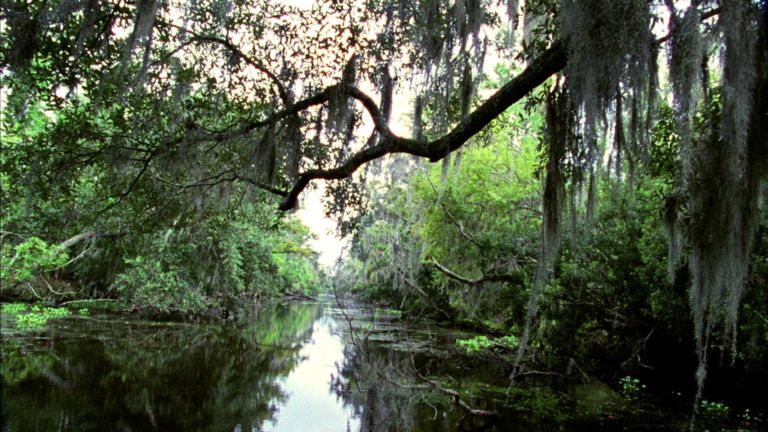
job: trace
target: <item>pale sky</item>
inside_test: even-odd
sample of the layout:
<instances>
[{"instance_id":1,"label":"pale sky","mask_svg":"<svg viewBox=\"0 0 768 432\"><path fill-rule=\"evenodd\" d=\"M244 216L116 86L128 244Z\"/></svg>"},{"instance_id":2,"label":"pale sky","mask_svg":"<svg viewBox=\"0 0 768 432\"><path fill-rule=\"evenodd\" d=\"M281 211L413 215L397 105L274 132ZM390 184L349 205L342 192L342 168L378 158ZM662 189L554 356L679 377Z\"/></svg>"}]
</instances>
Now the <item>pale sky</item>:
<instances>
[{"instance_id":1,"label":"pale sky","mask_svg":"<svg viewBox=\"0 0 768 432\"><path fill-rule=\"evenodd\" d=\"M341 239L335 236L335 230L336 226L335 222L325 216L322 198L324 190L325 182L319 180L312 182L318 185L318 188L314 190L305 189L301 196L299 208L296 213L299 218L310 230L314 238L307 242L310 247L319 253L319 263L330 269L335 263L342 251L344 246L348 243L347 239Z\"/></svg>"}]
</instances>

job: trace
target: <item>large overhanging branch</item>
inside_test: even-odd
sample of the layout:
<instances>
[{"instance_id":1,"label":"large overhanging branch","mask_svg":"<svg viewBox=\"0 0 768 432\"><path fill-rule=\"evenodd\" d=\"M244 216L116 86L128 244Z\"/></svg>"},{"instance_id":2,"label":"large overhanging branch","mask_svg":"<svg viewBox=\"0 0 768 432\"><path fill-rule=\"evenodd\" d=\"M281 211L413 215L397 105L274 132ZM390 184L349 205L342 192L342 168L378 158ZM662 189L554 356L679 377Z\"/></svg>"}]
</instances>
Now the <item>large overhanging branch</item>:
<instances>
[{"instance_id":1,"label":"large overhanging branch","mask_svg":"<svg viewBox=\"0 0 768 432\"><path fill-rule=\"evenodd\" d=\"M359 151L342 164L332 169L312 169L301 174L284 201L280 206L280 210L289 210L295 207L299 196L313 179L335 180L348 178L361 166L371 161L392 153L403 153L426 158L433 162L438 161L459 148L512 105L524 97L551 76L565 68L567 55L565 44L561 41L557 41L522 72L485 101L478 108L446 134L432 141L421 141L400 137L391 132L376 103L357 88L349 86L340 86L335 89L361 102L373 119L376 129L380 136L378 144ZM269 119L246 126L251 129L313 105L326 101L330 94L329 89L311 98L300 102L289 109L275 114Z\"/></svg>"},{"instance_id":2,"label":"large overhanging branch","mask_svg":"<svg viewBox=\"0 0 768 432\"><path fill-rule=\"evenodd\" d=\"M526 69L502 87L445 135L435 140L428 142L399 137L391 132L376 103L369 97L354 87L339 87L343 93L358 100L362 103L374 120L376 129L380 136L378 144L364 149L355 154L343 164L333 169L317 169L309 170L301 174L281 205L280 210L290 210L296 206L299 196L312 180L317 179L333 180L348 178L362 165L389 154L404 153L426 158L433 162L439 161L459 148L512 105L528 94L550 77L564 69L567 62L567 48L564 40L558 40L540 56L532 61ZM310 99L300 102L281 113L275 114L267 122L276 120L304 109L310 105L325 102L330 94L328 90L313 97L314 100L303 107L298 107L302 102L307 103ZM701 21L706 20L721 13L719 8L715 8L702 14ZM658 45L668 41L668 35L655 40ZM260 124L251 124L249 130L262 125L265 121Z\"/></svg>"},{"instance_id":3,"label":"large overhanging branch","mask_svg":"<svg viewBox=\"0 0 768 432\"><path fill-rule=\"evenodd\" d=\"M475 279L471 279L467 277L457 274L438 262L433 256L431 260L436 269L448 277L461 283L474 286L481 285L487 282L507 282L521 285L524 284L524 276L522 273L498 274L483 275L482 277Z\"/></svg>"}]
</instances>

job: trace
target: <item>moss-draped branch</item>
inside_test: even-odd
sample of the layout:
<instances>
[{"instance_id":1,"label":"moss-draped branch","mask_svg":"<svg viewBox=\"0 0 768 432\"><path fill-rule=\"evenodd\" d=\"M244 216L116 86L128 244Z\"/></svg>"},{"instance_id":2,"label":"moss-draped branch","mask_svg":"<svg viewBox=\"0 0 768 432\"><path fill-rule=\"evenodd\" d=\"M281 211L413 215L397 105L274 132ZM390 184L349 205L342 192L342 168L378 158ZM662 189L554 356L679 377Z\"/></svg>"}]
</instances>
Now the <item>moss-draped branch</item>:
<instances>
[{"instance_id":1,"label":"moss-draped branch","mask_svg":"<svg viewBox=\"0 0 768 432\"><path fill-rule=\"evenodd\" d=\"M433 162L437 161L459 148L507 109L550 77L565 68L567 56L565 45L562 41L557 41L522 72L498 90L469 115L446 134L432 141L422 141L397 136L390 129L377 104L366 94L354 86L342 85L331 87L316 95L298 102L293 106L274 114L268 119L246 125L245 129L250 130L273 122L315 105L327 102L335 91L354 99L362 104L373 120L376 130L380 138L377 144L360 150L339 166L329 169L313 169L302 172L280 206L280 210L289 210L295 207L299 196L313 179L334 180L348 178L361 166L371 161L392 153L403 153L426 158Z\"/></svg>"}]
</instances>

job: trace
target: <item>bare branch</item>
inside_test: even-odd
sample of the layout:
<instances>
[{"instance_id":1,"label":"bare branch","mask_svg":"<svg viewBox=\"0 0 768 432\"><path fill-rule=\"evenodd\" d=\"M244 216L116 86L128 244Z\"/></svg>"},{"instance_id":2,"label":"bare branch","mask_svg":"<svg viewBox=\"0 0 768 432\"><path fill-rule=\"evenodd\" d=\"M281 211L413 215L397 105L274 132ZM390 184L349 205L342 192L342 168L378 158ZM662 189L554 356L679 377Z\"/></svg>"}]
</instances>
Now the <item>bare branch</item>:
<instances>
[{"instance_id":1,"label":"bare branch","mask_svg":"<svg viewBox=\"0 0 768 432\"><path fill-rule=\"evenodd\" d=\"M95 217L98 218L102 214L122 203L122 201L130 195L140 179L145 173L149 167L154 155L150 153L150 155L147 159L142 161L143 165L139 172L128 187L124 192L119 195L115 201L99 211L97 213Z\"/></svg>"},{"instance_id":2,"label":"bare branch","mask_svg":"<svg viewBox=\"0 0 768 432\"><path fill-rule=\"evenodd\" d=\"M284 190L276 188L276 187L263 183L251 178L237 174L235 174L234 179L244 181L252 185L269 192L273 194L285 197L288 195L288 192Z\"/></svg>"},{"instance_id":3,"label":"bare branch","mask_svg":"<svg viewBox=\"0 0 768 432\"><path fill-rule=\"evenodd\" d=\"M463 237L478 248L480 254L484 256L485 252L485 248L471 235L465 231L463 223L457 220L454 216L448 209L446 205L444 200L438 198L437 202L439 203L444 213L457 228L462 237ZM426 177L431 187L435 193L439 195L439 193L436 187L429 176Z\"/></svg>"},{"instance_id":4,"label":"bare branch","mask_svg":"<svg viewBox=\"0 0 768 432\"><path fill-rule=\"evenodd\" d=\"M722 9L718 7L702 13L700 19L701 22L705 21L711 18L720 14ZM662 44L666 42L671 38L671 34L668 34L656 40L656 44ZM665 0L669 8L672 3L673 2ZM675 10L673 5L671 10L671 11Z\"/></svg>"}]
</instances>

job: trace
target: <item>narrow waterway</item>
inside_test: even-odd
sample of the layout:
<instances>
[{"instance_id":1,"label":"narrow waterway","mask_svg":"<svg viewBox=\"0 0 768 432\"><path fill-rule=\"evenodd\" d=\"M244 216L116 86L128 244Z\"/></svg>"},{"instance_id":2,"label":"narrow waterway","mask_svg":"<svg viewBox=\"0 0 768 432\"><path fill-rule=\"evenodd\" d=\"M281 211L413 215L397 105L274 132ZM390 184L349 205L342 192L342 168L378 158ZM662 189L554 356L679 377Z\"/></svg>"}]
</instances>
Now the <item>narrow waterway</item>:
<instances>
[{"instance_id":1,"label":"narrow waterway","mask_svg":"<svg viewBox=\"0 0 768 432\"><path fill-rule=\"evenodd\" d=\"M180 323L147 321L118 315L71 316L51 320L42 331L17 331L5 316L2 320L2 431L330 431L448 431L482 430L501 431L556 430L684 430L688 429L688 400L627 399L601 382L556 385L548 384L509 389L504 365L492 359L483 361L458 355L454 339L465 335L426 322L407 326L386 312L358 307L340 309L330 297L319 301L266 305L231 323ZM495 413L494 417L474 416L470 409Z\"/></svg>"},{"instance_id":2,"label":"narrow waterway","mask_svg":"<svg viewBox=\"0 0 768 432\"><path fill-rule=\"evenodd\" d=\"M351 406L345 404L330 388L333 377L338 374L339 365L343 364L345 357L345 343L340 334L341 330L338 322L327 310L312 324L311 335L299 352L299 364L285 378L278 380L285 393L287 398L277 406L277 415L264 426L266 431L304 431L308 430L327 431L359 430L359 419Z\"/></svg>"},{"instance_id":3,"label":"narrow waterway","mask_svg":"<svg viewBox=\"0 0 768 432\"><path fill-rule=\"evenodd\" d=\"M5 321L2 330L2 431L75 431L96 430L141 431L145 430L278 431L339 431L359 429L356 411L330 388L331 378L345 359L343 331L327 302L268 305L238 323L213 323L199 324L145 321L111 315L73 316L49 321L45 329L38 331L17 331Z\"/></svg>"}]
</instances>

